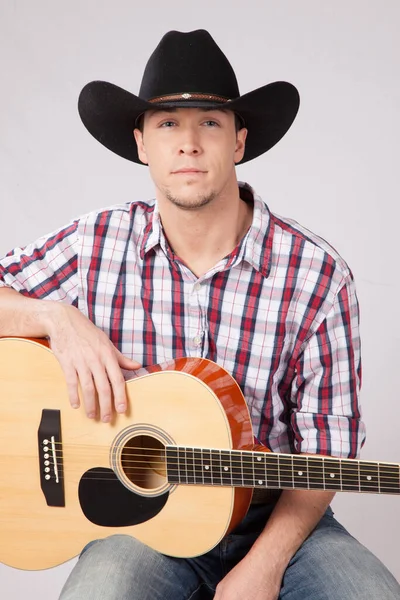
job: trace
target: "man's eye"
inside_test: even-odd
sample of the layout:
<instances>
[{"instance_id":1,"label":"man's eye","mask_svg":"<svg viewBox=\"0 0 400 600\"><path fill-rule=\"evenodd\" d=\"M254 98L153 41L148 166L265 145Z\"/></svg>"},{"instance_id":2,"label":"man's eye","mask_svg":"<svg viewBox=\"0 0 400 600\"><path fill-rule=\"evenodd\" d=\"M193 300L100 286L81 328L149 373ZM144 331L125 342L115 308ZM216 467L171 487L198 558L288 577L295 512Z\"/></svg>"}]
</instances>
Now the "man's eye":
<instances>
[{"instance_id":1,"label":"man's eye","mask_svg":"<svg viewBox=\"0 0 400 600\"><path fill-rule=\"evenodd\" d=\"M167 128L175 125L175 123L171 121L166 121L161 124L161 127L167 127Z\"/></svg>"},{"instance_id":2,"label":"man's eye","mask_svg":"<svg viewBox=\"0 0 400 600\"><path fill-rule=\"evenodd\" d=\"M208 126L214 127L219 125L218 124L217 122L212 120L209 120L204 123Z\"/></svg>"}]
</instances>

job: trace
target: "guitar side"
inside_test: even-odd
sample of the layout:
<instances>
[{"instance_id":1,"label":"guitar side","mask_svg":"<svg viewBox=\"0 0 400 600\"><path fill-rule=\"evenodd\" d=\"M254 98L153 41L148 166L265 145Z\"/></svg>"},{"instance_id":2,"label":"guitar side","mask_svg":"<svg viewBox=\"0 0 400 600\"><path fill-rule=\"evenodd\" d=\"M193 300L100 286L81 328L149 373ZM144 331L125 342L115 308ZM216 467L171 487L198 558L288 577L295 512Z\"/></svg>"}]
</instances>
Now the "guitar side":
<instances>
[{"instance_id":1,"label":"guitar side","mask_svg":"<svg viewBox=\"0 0 400 600\"><path fill-rule=\"evenodd\" d=\"M215 364L201 359L179 359L163 369L156 367L147 374L126 382L130 411L125 415L116 415L110 425L87 419L83 410L70 409L63 373L52 352L43 345L30 340L6 338L0 340L0 457L1 471L0 494L0 560L10 566L25 569L41 569L55 566L77 555L88 541L117 533L129 534L159 551L172 556L195 556L208 551L242 519L249 505L252 491L244 488L179 485L167 485L165 469L146 464L146 473L151 473L142 490L139 477L144 465L131 458L132 447L119 456L115 440L148 440L153 435L160 445L167 442L182 446L252 449L252 431L243 397L231 378ZM40 472L43 465L38 431L45 410L60 412L62 443L56 446L62 461L58 474L63 483L64 506L48 506L40 481ZM96 468L94 479L104 480L111 475L110 464L114 460L126 479L125 486L117 482L111 494L103 494L107 481L92 486L87 474ZM93 522L83 513L82 504L90 497L95 509ZM123 463L139 464L132 477ZM124 525L135 520L140 511L144 511L143 521L133 525ZM152 503L159 508L147 518L147 507ZM132 504L126 501L126 493L132 493ZM50 465L52 456L50 443L48 449Z\"/></svg>"}]
</instances>

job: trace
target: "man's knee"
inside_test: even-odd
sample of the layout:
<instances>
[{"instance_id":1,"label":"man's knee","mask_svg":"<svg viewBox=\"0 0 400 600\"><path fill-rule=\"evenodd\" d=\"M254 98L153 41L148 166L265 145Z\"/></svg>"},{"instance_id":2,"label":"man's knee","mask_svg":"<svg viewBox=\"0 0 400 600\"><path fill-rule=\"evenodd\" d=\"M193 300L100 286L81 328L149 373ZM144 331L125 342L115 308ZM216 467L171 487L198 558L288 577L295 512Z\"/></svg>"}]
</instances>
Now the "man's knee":
<instances>
[{"instance_id":1,"label":"man's knee","mask_svg":"<svg viewBox=\"0 0 400 600\"><path fill-rule=\"evenodd\" d=\"M328 517L327 523L322 523L303 544L292 560L285 574L281 598L287 600L305 597L317 600L360 600L375 600L380 597L389 600L398 600L400 596L400 586L379 559L347 532L335 519Z\"/></svg>"},{"instance_id":2,"label":"man's knee","mask_svg":"<svg viewBox=\"0 0 400 600\"><path fill-rule=\"evenodd\" d=\"M178 598L176 586L181 584L182 577L177 577L175 572L181 565L169 558L159 553L132 537L124 535L114 535L107 538L93 541L84 548L78 561L65 585L61 595L61 600L93 600L99 597L109 600L119 600L123 598L129 598L133 600L174 598ZM194 585L188 580L189 590L193 589Z\"/></svg>"},{"instance_id":3,"label":"man's knee","mask_svg":"<svg viewBox=\"0 0 400 600\"><path fill-rule=\"evenodd\" d=\"M138 569L146 569L146 565L153 565L168 558L155 551L132 536L120 534L116 534L106 538L92 541L81 552L80 559L90 554L95 559L97 564L104 560L108 566L112 562L116 568L121 562L126 568L129 564L131 569L134 567Z\"/></svg>"}]
</instances>

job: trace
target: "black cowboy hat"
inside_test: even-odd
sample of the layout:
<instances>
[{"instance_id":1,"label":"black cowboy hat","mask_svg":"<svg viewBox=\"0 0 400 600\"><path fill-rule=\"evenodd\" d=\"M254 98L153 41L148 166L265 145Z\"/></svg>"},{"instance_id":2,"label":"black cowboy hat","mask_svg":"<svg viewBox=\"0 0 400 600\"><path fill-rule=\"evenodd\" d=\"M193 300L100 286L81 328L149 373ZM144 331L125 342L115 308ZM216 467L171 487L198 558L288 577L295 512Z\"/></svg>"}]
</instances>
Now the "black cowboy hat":
<instances>
[{"instance_id":1,"label":"black cowboy hat","mask_svg":"<svg viewBox=\"0 0 400 600\"><path fill-rule=\"evenodd\" d=\"M248 131L244 156L241 163L251 160L272 148L287 132L295 118L299 105L299 93L292 84L285 82L274 82L241 96L234 71L226 57L207 31L198 30L186 33L170 31L163 37L147 63L138 96L108 82L94 81L84 87L79 97L78 108L80 116L86 128L102 144L122 157L140 164L133 132L139 116L149 109L172 107L205 107L230 109L239 115Z\"/></svg>"}]
</instances>

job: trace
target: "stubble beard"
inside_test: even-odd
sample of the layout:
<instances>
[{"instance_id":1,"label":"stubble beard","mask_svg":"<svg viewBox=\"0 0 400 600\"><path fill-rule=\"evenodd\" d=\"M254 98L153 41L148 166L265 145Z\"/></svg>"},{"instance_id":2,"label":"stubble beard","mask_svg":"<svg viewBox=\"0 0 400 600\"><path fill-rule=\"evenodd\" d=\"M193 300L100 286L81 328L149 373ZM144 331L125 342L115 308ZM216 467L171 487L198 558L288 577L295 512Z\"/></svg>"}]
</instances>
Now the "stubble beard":
<instances>
[{"instance_id":1,"label":"stubble beard","mask_svg":"<svg viewBox=\"0 0 400 600\"><path fill-rule=\"evenodd\" d=\"M173 204L181 209L190 211L193 210L197 210L209 204L214 200L217 195L215 191L203 195L199 194L189 199L183 199L178 196L173 195L170 190L165 190L164 192L167 199Z\"/></svg>"}]
</instances>

